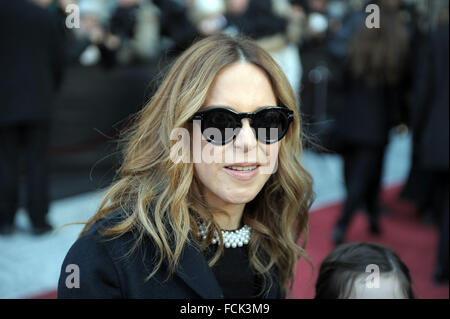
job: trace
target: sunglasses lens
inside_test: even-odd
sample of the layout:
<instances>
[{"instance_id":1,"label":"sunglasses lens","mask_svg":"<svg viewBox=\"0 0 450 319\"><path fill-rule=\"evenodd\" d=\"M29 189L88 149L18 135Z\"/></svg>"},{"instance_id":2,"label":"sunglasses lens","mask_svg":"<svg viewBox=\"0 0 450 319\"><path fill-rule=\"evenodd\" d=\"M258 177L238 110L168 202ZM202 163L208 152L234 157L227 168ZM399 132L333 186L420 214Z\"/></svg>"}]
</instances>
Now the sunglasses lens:
<instances>
[{"instance_id":1,"label":"sunglasses lens","mask_svg":"<svg viewBox=\"0 0 450 319\"><path fill-rule=\"evenodd\" d=\"M272 110L264 110L259 112L256 117L254 122L254 126L258 132L258 137L262 142L267 143L272 143L280 140L287 130L289 125L289 121L287 115L283 112L279 110Z\"/></svg>"},{"instance_id":2,"label":"sunglasses lens","mask_svg":"<svg viewBox=\"0 0 450 319\"><path fill-rule=\"evenodd\" d=\"M233 113L227 110L215 110L208 113L206 117L205 115L202 122L202 131L205 138L210 142L214 144L222 145L227 143L233 139L235 131L234 131L239 125L236 120Z\"/></svg>"},{"instance_id":3,"label":"sunglasses lens","mask_svg":"<svg viewBox=\"0 0 450 319\"><path fill-rule=\"evenodd\" d=\"M201 131L203 135L208 142L218 145L225 145L231 141L239 134L242 124L240 119L244 113L239 115L225 108L217 108L205 111L202 115ZM267 108L259 111L250 116L252 119L250 124L256 134L256 137L262 142L268 144L279 141L287 132L290 122L289 110L278 108Z\"/></svg>"}]
</instances>

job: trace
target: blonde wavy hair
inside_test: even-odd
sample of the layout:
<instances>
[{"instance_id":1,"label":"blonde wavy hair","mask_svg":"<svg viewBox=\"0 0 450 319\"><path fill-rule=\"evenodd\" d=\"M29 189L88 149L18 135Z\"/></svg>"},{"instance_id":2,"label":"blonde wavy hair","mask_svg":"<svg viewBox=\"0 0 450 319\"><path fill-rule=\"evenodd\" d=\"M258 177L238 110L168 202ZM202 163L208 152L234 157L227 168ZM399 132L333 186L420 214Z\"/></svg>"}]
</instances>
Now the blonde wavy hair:
<instances>
[{"instance_id":1,"label":"blonde wavy hair","mask_svg":"<svg viewBox=\"0 0 450 319\"><path fill-rule=\"evenodd\" d=\"M211 240L216 232L221 236L220 228L212 216L220 211L208 207L200 192L199 183L195 175L193 163L173 162L170 157L171 146L176 142L170 139L172 130L179 128L193 129L189 121L202 106L215 76L226 66L242 60L260 67L270 78L277 101L294 111L295 118L280 146L278 157L278 169L269 179L256 197L246 205L243 217L244 223L252 227L252 235L248 248L251 267L264 279L263 292L271 282L270 269L275 266L280 284L280 292L286 294L293 283L296 265L300 257L309 259L304 249L307 241L308 233L307 223L309 210L313 201L312 178L300 162L302 151L302 136L300 119L293 91L281 69L268 54L251 40L242 36L234 37L221 34L199 40L184 52L173 64L156 93L137 115L134 123L124 134L122 139L123 161L115 180L109 188L97 212L86 224L80 236L86 232L90 226L119 209L123 217L121 222L103 230L103 235L116 238L130 231L138 233L135 248L146 236L152 240L159 251L153 270L146 279L151 278L160 268L164 260L168 265L169 277L176 269L184 246L195 243L202 251L208 246L198 236L199 231L198 220L211 224L207 236ZM208 263L213 266L223 251L223 243ZM301 236L302 244L298 245Z\"/></svg>"}]
</instances>

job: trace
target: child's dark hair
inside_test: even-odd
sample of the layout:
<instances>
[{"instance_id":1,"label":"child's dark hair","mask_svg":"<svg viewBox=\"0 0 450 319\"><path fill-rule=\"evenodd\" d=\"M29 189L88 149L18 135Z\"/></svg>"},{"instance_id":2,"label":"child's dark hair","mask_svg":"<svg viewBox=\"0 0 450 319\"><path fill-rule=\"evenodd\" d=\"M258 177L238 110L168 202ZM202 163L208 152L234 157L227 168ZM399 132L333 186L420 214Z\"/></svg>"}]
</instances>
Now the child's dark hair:
<instances>
[{"instance_id":1,"label":"child's dark hair","mask_svg":"<svg viewBox=\"0 0 450 319\"><path fill-rule=\"evenodd\" d=\"M335 299L350 298L356 278L362 274L366 273L366 267L371 264L375 264L379 267L380 275L390 273L394 274L398 279L403 293L406 298L414 299L409 269L393 251L388 248L378 244L370 243L353 242L340 245L329 254L322 263L319 271L319 275L316 284L316 294L315 299Z\"/></svg>"}]
</instances>

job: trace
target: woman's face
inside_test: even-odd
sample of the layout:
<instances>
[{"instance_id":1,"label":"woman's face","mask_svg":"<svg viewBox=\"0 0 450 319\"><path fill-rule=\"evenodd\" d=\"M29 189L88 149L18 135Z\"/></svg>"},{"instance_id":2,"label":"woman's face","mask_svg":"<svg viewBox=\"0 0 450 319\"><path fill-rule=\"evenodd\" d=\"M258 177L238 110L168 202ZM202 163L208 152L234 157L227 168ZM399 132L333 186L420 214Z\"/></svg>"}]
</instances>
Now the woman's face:
<instances>
[{"instance_id":1,"label":"woman's face","mask_svg":"<svg viewBox=\"0 0 450 319\"><path fill-rule=\"evenodd\" d=\"M223 208L231 204L244 204L250 202L259 192L277 167L278 150L280 142L269 144L262 143L256 139L247 119L242 119L242 128L234 140L224 145L217 145L211 144L202 137L201 146L202 152L207 147L213 159L206 162L195 163L195 174L201 185L201 190L210 205ZM225 106L233 109L237 112L254 112L265 106L276 106L277 101L269 79L262 69L252 64L238 62L223 68L216 77L209 91L204 105L201 109L206 109L212 106ZM199 125L193 124L194 136L201 136ZM251 171L242 171L244 166Z\"/></svg>"}]
</instances>

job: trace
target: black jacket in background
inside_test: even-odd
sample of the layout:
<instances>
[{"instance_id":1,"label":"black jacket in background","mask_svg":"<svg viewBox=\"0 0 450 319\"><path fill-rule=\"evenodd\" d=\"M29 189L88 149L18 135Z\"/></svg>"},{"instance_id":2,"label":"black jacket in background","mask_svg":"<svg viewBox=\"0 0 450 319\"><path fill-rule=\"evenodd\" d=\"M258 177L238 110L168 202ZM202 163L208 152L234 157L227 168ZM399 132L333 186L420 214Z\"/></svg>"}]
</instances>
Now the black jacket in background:
<instances>
[{"instance_id":1,"label":"black jacket in background","mask_svg":"<svg viewBox=\"0 0 450 319\"><path fill-rule=\"evenodd\" d=\"M0 84L0 125L14 124L18 122L41 120L46 120L50 118L54 94L60 83L62 76L64 56L62 44L62 35L57 26L57 21L48 11L33 4L29 1L20 0L0 1L0 39L1 43L0 64L1 75Z\"/></svg>"},{"instance_id":2,"label":"black jacket in background","mask_svg":"<svg viewBox=\"0 0 450 319\"><path fill-rule=\"evenodd\" d=\"M429 54L423 57L424 69L422 82L429 94L427 99L421 104L417 106L415 119L416 127L421 127L417 131L419 142L419 152L418 156L421 167L428 169L445 171L449 171L449 26L447 24L439 26L431 35L429 49Z\"/></svg>"},{"instance_id":3,"label":"black jacket in background","mask_svg":"<svg viewBox=\"0 0 450 319\"><path fill-rule=\"evenodd\" d=\"M156 274L149 280L145 282L145 278L153 271L153 262L157 249L148 238L135 252L127 256L135 241L133 233L128 233L116 239L108 241L98 233L103 227L113 225L121 220L120 211L116 211L101 221L96 223L81 237L74 244L70 249L62 265L58 286L58 298L93 298L170 299L189 299L193 298L224 299L223 293L212 271L198 247L191 245L186 245L182 254L178 269L172 279L165 281L167 277L167 265L163 264ZM71 264L77 265L80 271L79 288L67 288L66 280L71 273L70 267L66 273L66 267ZM274 283L266 295L266 298L278 298L278 282L274 271L272 274Z\"/></svg>"},{"instance_id":4,"label":"black jacket in background","mask_svg":"<svg viewBox=\"0 0 450 319\"><path fill-rule=\"evenodd\" d=\"M347 76L345 81L346 91L346 102L337 118L335 130L336 136L340 144L351 145L382 146L387 144L389 135L389 131L392 125L395 105L395 89L380 85L374 86L369 86L362 80Z\"/></svg>"}]
</instances>

